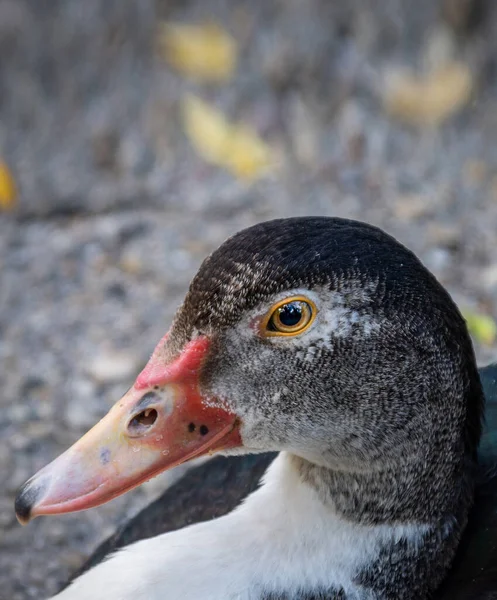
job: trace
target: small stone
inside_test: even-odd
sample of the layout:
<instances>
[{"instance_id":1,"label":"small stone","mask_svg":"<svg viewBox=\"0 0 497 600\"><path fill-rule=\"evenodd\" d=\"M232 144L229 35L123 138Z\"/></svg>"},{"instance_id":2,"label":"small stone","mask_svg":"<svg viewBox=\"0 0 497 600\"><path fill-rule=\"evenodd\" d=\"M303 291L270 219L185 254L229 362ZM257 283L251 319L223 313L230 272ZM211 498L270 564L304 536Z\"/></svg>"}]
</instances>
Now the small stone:
<instances>
[{"instance_id":1,"label":"small stone","mask_svg":"<svg viewBox=\"0 0 497 600\"><path fill-rule=\"evenodd\" d=\"M459 246L461 234L459 227L457 225L446 223L447 224L435 223L431 223L428 227L428 240L432 243L454 250Z\"/></svg>"},{"instance_id":2,"label":"small stone","mask_svg":"<svg viewBox=\"0 0 497 600\"><path fill-rule=\"evenodd\" d=\"M22 396L36 392L46 387L46 382L39 377L35 376L27 376L23 382L21 390L21 394Z\"/></svg>"},{"instance_id":3,"label":"small stone","mask_svg":"<svg viewBox=\"0 0 497 600\"><path fill-rule=\"evenodd\" d=\"M65 538L66 530L64 524L55 522L51 524L50 530L49 528L48 533L48 538L53 541L60 541Z\"/></svg>"},{"instance_id":4,"label":"small stone","mask_svg":"<svg viewBox=\"0 0 497 600\"><path fill-rule=\"evenodd\" d=\"M80 401L73 401L67 404L65 412L65 421L71 428L76 430L83 429L87 429L95 424L96 417L93 410L89 409L88 405Z\"/></svg>"},{"instance_id":5,"label":"small stone","mask_svg":"<svg viewBox=\"0 0 497 600\"><path fill-rule=\"evenodd\" d=\"M37 440L48 439L53 430L52 421L44 422L35 421L28 424L26 430L26 434L30 441Z\"/></svg>"},{"instance_id":6,"label":"small stone","mask_svg":"<svg viewBox=\"0 0 497 600\"><path fill-rule=\"evenodd\" d=\"M130 253L126 253L120 260L120 266L123 271L131 275L136 275L143 271L143 264L139 257Z\"/></svg>"},{"instance_id":7,"label":"small stone","mask_svg":"<svg viewBox=\"0 0 497 600\"><path fill-rule=\"evenodd\" d=\"M121 141L119 152L119 164L127 171L131 171L138 176L143 176L151 170L155 161L155 155L152 149L147 145L146 141L136 136L132 137L128 137Z\"/></svg>"},{"instance_id":8,"label":"small stone","mask_svg":"<svg viewBox=\"0 0 497 600\"><path fill-rule=\"evenodd\" d=\"M463 177L466 184L470 186L477 186L481 185L484 181L488 171L488 164L481 160L473 160L467 160L463 167Z\"/></svg>"},{"instance_id":9,"label":"small stone","mask_svg":"<svg viewBox=\"0 0 497 600\"><path fill-rule=\"evenodd\" d=\"M425 73L429 73L442 68L454 59L456 52L456 41L452 33L449 28L442 24L438 24L428 32L425 42L422 47L422 62Z\"/></svg>"},{"instance_id":10,"label":"small stone","mask_svg":"<svg viewBox=\"0 0 497 600\"><path fill-rule=\"evenodd\" d=\"M31 442L30 438L25 434L20 432L16 432L10 436L9 441L10 446L15 450L26 450Z\"/></svg>"},{"instance_id":11,"label":"small stone","mask_svg":"<svg viewBox=\"0 0 497 600\"><path fill-rule=\"evenodd\" d=\"M96 391L95 386L91 381L81 378L76 378L70 381L70 392L68 396L70 399L65 407L65 422L72 428L77 430L82 429L86 429L94 425L96 420L99 415L99 404Z\"/></svg>"},{"instance_id":12,"label":"small stone","mask_svg":"<svg viewBox=\"0 0 497 600\"><path fill-rule=\"evenodd\" d=\"M487 288L492 288L497 287L497 264L493 264L483 269L482 270L480 275L482 284Z\"/></svg>"},{"instance_id":13,"label":"small stone","mask_svg":"<svg viewBox=\"0 0 497 600\"><path fill-rule=\"evenodd\" d=\"M181 271L189 269L191 264L191 257L189 253L185 250L179 249L171 252L169 258L171 266L179 271Z\"/></svg>"},{"instance_id":14,"label":"small stone","mask_svg":"<svg viewBox=\"0 0 497 600\"><path fill-rule=\"evenodd\" d=\"M114 282L108 286L106 292L108 296L122 301L126 300L126 289L124 285L118 282Z\"/></svg>"},{"instance_id":15,"label":"small stone","mask_svg":"<svg viewBox=\"0 0 497 600\"><path fill-rule=\"evenodd\" d=\"M12 502L10 498L2 498L0 501L0 529L4 530L10 526L14 525L15 521L15 514L12 508Z\"/></svg>"},{"instance_id":16,"label":"small stone","mask_svg":"<svg viewBox=\"0 0 497 600\"><path fill-rule=\"evenodd\" d=\"M278 40L279 43L275 44L273 51L264 53L262 57L261 67L261 71L264 77L268 79L276 89L285 89L291 84L295 77L295 69L294 67L295 59L290 39L288 42Z\"/></svg>"},{"instance_id":17,"label":"small stone","mask_svg":"<svg viewBox=\"0 0 497 600\"><path fill-rule=\"evenodd\" d=\"M115 131L101 131L92 136L92 145L93 159L95 166L103 170L113 170L116 166L116 161L119 144L119 138Z\"/></svg>"},{"instance_id":18,"label":"small stone","mask_svg":"<svg viewBox=\"0 0 497 600\"><path fill-rule=\"evenodd\" d=\"M88 557L85 553L74 550L68 549L70 550L64 550L60 557L60 561L73 572L77 569L80 568L83 563Z\"/></svg>"},{"instance_id":19,"label":"small stone","mask_svg":"<svg viewBox=\"0 0 497 600\"><path fill-rule=\"evenodd\" d=\"M6 488L7 492L16 493L21 486L28 480L32 473L28 467L24 465L21 465L16 468L7 481Z\"/></svg>"},{"instance_id":20,"label":"small stone","mask_svg":"<svg viewBox=\"0 0 497 600\"><path fill-rule=\"evenodd\" d=\"M362 109L359 103L350 99L344 104L339 113L337 119L337 130L341 145L351 161L356 162L362 158L365 148L365 138L366 118Z\"/></svg>"},{"instance_id":21,"label":"small stone","mask_svg":"<svg viewBox=\"0 0 497 600\"><path fill-rule=\"evenodd\" d=\"M481 24L490 4L485 0L441 0L442 16L447 23L458 33L466 33Z\"/></svg>"},{"instance_id":22,"label":"small stone","mask_svg":"<svg viewBox=\"0 0 497 600\"><path fill-rule=\"evenodd\" d=\"M195 256L200 256L202 257L208 254L210 250L209 244L202 240L197 240L193 239L185 242L184 247L187 252Z\"/></svg>"},{"instance_id":23,"label":"small stone","mask_svg":"<svg viewBox=\"0 0 497 600\"><path fill-rule=\"evenodd\" d=\"M142 238L146 236L150 229L150 224L146 222L142 222L138 221L138 222L129 223L124 226L120 228L118 235L118 241L120 245L124 245L128 243L133 240Z\"/></svg>"},{"instance_id":24,"label":"small stone","mask_svg":"<svg viewBox=\"0 0 497 600\"><path fill-rule=\"evenodd\" d=\"M8 413L11 420L16 423L22 423L28 420L32 413L31 407L24 403L17 403L12 405L9 409Z\"/></svg>"},{"instance_id":25,"label":"small stone","mask_svg":"<svg viewBox=\"0 0 497 600\"><path fill-rule=\"evenodd\" d=\"M442 248L432 248L427 254L425 259L425 263L427 267L431 270L436 273L441 273L445 271L450 267L451 263L451 257L450 253L446 250Z\"/></svg>"},{"instance_id":26,"label":"small stone","mask_svg":"<svg viewBox=\"0 0 497 600\"><path fill-rule=\"evenodd\" d=\"M309 107L300 96L295 96L289 107L290 115L288 121L294 152L300 163L309 167L315 166L319 153L319 130L314 115Z\"/></svg>"},{"instance_id":27,"label":"small stone","mask_svg":"<svg viewBox=\"0 0 497 600\"><path fill-rule=\"evenodd\" d=\"M105 384L121 382L131 378L136 375L140 367L141 361L137 356L129 352L128 351L103 351L92 359L92 361L87 365L86 370L91 377L100 384Z\"/></svg>"},{"instance_id":28,"label":"small stone","mask_svg":"<svg viewBox=\"0 0 497 600\"><path fill-rule=\"evenodd\" d=\"M497 200L497 176L493 176L490 185L490 193L493 201L496 202Z\"/></svg>"},{"instance_id":29,"label":"small stone","mask_svg":"<svg viewBox=\"0 0 497 600\"><path fill-rule=\"evenodd\" d=\"M412 193L414 194L403 194L397 199L394 205L394 213L397 218L408 221L426 216L433 212L433 208L430 202L430 198L425 195Z\"/></svg>"}]
</instances>

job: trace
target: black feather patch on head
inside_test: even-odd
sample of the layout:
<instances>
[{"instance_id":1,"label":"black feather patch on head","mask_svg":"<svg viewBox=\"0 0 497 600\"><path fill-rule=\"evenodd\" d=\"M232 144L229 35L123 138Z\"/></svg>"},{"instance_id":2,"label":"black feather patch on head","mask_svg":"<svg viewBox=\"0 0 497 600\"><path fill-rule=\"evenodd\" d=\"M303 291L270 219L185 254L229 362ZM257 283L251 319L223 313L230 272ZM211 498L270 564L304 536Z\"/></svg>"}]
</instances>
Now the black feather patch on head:
<instances>
[{"instance_id":1,"label":"black feather patch on head","mask_svg":"<svg viewBox=\"0 0 497 600\"><path fill-rule=\"evenodd\" d=\"M307 217L272 220L243 230L226 241L204 262L192 282L185 303L185 314L198 329L226 327L233 324L242 312L253 307L268 297L282 290L300 287L311 288L324 285L338 291L350 284L378 287L378 302L386 300L386 293L398 287L405 287L407 282L420 292L426 280L434 281L414 254L378 228L364 223L339 218Z\"/></svg>"},{"instance_id":2,"label":"black feather patch on head","mask_svg":"<svg viewBox=\"0 0 497 600\"><path fill-rule=\"evenodd\" d=\"M478 381L471 342L463 319L449 295L413 253L379 228L360 222L340 218L304 217L273 220L245 229L227 240L205 260L191 283L189 291L173 325L171 341L178 351L195 332L214 333L231 327L241 319L245 311L250 310L279 292L299 288L311 289L321 287L340 292L356 291L351 294L352 302L362 303L361 309L382 317L389 326L387 342L395 352L396 332L402 330L427 355L441 352L445 348L461 356L461 366L468 381ZM480 436L481 402L469 410L467 426L467 449L474 453ZM481 397L481 391L475 390L475 397ZM368 291L362 297L360 291Z\"/></svg>"},{"instance_id":3,"label":"black feather patch on head","mask_svg":"<svg viewBox=\"0 0 497 600\"><path fill-rule=\"evenodd\" d=\"M463 357L467 355L469 359L463 367L474 370L468 377L476 379L473 351L464 321L449 295L413 253L380 229L365 223L340 218L302 217L275 220L261 223L241 231L226 241L204 261L191 283L188 293L174 323L171 338L179 350L194 332L215 333L231 327L241 319L244 313L284 290L323 287L336 292L366 291L362 298L360 293L351 294L352 302L365 302L371 314L379 315L390 325L388 342L394 351L396 331L401 330L428 354L440 351L442 347L449 347ZM477 417L471 420L472 441L475 446L479 436L479 411Z\"/></svg>"}]
</instances>

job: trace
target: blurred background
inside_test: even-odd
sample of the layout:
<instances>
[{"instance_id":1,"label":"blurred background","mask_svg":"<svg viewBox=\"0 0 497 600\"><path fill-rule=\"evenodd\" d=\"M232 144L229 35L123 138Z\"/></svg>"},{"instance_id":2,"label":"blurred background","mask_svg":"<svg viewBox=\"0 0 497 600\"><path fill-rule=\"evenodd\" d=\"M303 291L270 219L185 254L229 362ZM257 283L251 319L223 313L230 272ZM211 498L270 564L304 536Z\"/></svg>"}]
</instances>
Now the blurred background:
<instances>
[{"instance_id":1,"label":"blurred background","mask_svg":"<svg viewBox=\"0 0 497 600\"><path fill-rule=\"evenodd\" d=\"M497 4L491 0L175 0L0 0L0 447L0 598L7 600L39 599L54 592L100 541L167 484L161 478L101 508L76 515L39 519L22 529L14 519L13 502L16 488L92 426L129 386L164 332L201 260L227 236L260 220L293 215L333 215L360 219L379 225L415 251L449 290L469 321L480 364L497 357Z\"/></svg>"}]
</instances>

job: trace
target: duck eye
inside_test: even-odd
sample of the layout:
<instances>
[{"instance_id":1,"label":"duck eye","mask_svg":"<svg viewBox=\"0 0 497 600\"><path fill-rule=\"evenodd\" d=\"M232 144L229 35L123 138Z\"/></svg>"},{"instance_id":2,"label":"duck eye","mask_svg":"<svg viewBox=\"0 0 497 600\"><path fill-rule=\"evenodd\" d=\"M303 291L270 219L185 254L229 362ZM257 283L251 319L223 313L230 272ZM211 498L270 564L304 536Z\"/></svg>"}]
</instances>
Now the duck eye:
<instances>
[{"instance_id":1,"label":"duck eye","mask_svg":"<svg viewBox=\"0 0 497 600\"><path fill-rule=\"evenodd\" d=\"M317 312L315 305L308 299L304 297L294 297L283 300L272 307L262 322L263 327L261 332L266 336L290 336L299 334L306 330L311 324Z\"/></svg>"}]
</instances>

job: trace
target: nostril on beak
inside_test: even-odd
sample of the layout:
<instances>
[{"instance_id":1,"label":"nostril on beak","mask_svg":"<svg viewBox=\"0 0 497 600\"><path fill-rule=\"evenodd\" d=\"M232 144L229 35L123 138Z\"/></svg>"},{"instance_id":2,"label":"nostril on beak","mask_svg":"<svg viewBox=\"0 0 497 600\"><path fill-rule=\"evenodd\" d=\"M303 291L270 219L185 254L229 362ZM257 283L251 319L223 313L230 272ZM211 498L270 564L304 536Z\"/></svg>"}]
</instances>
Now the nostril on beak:
<instances>
[{"instance_id":1,"label":"nostril on beak","mask_svg":"<svg viewBox=\"0 0 497 600\"><path fill-rule=\"evenodd\" d=\"M156 409L152 408L147 408L133 416L129 422L127 427L128 431L131 436L139 436L145 434L155 423L158 417L158 413Z\"/></svg>"}]
</instances>

